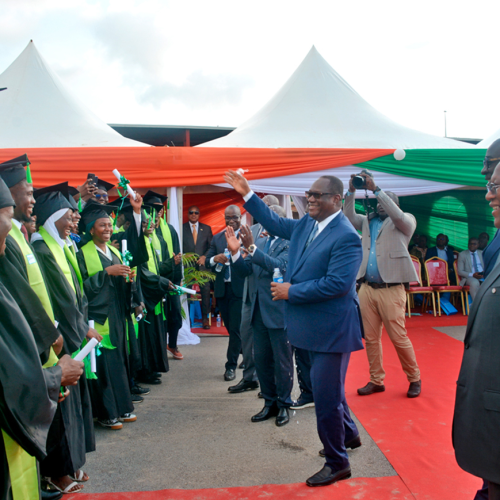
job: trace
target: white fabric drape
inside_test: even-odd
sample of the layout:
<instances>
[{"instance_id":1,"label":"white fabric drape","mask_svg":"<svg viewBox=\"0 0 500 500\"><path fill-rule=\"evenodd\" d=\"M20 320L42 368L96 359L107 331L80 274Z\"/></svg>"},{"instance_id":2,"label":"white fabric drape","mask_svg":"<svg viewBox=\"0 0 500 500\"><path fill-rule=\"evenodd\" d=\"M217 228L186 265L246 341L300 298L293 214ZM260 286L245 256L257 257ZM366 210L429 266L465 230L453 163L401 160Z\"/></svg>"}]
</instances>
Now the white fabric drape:
<instances>
[{"instance_id":1,"label":"white fabric drape","mask_svg":"<svg viewBox=\"0 0 500 500\"><path fill-rule=\"evenodd\" d=\"M292 198L294 204L297 210L300 219L301 218L306 214L307 205L307 201L305 197L306 196L297 196L293 195Z\"/></svg>"},{"instance_id":2,"label":"white fabric drape","mask_svg":"<svg viewBox=\"0 0 500 500\"><path fill-rule=\"evenodd\" d=\"M185 313L185 318L183 318L181 330L179 330L177 344L180 345L195 345L200 343L200 338L195 334L191 332L189 316L189 308L186 294L180 295L180 298L182 307ZM173 187L171 189L169 204L170 208L170 223L175 229L180 236L181 233L179 223L179 214L177 198L177 188ZM182 239L180 238L181 252L182 250Z\"/></svg>"}]
</instances>

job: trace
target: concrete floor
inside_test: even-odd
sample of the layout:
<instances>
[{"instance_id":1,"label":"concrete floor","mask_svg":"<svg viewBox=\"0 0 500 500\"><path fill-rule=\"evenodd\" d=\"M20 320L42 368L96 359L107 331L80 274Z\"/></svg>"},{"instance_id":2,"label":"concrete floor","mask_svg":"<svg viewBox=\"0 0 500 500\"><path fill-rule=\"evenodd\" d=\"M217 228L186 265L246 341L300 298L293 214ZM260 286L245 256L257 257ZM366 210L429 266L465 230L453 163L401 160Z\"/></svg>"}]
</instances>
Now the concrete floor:
<instances>
[{"instance_id":1,"label":"concrete floor","mask_svg":"<svg viewBox=\"0 0 500 500\"><path fill-rule=\"evenodd\" d=\"M450 327L433 327L438 331L444 333L453 338L462 341L464 340L466 331L466 326L452 326Z\"/></svg>"},{"instance_id":2,"label":"concrete floor","mask_svg":"<svg viewBox=\"0 0 500 500\"><path fill-rule=\"evenodd\" d=\"M266 484L282 484L300 482L321 469L324 463L317 453L322 447L317 434L314 407L296 411L289 424L281 428L276 427L273 419L260 423L252 423L249 418L262 409L263 400L257 398L257 390L235 395L228 393L227 387L233 383L223 382L223 370L228 339L224 337L203 337L199 346L182 346L184 361L170 361L171 371L163 376L161 385L151 387L151 392L142 404L136 406L137 422L126 424L121 431L112 431L96 426L97 451L88 455L84 469L92 479L83 486L86 493L101 492L137 491L178 488L217 488ZM377 477L395 475L395 471L374 442L357 421L363 446L349 453L353 477ZM298 396L298 388L294 387L294 398ZM238 369L236 383L242 375Z\"/></svg>"}]
</instances>

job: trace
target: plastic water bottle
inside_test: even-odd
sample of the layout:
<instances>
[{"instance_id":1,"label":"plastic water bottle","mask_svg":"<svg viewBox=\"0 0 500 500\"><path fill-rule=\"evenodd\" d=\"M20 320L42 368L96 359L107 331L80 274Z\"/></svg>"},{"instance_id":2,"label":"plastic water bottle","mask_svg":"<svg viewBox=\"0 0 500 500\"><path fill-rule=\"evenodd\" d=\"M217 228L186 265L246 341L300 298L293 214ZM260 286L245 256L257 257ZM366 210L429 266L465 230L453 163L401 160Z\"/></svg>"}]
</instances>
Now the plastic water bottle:
<instances>
[{"instance_id":1,"label":"plastic water bottle","mask_svg":"<svg viewBox=\"0 0 500 500\"><path fill-rule=\"evenodd\" d=\"M274 270L273 277L273 282L279 283L283 283L284 281L282 273L281 273L279 268L275 268Z\"/></svg>"},{"instance_id":2,"label":"plastic water bottle","mask_svg":"<svg viewBox=\"0 0 500 500\"><path fill-rule=\"evenodd\" d=\"M217 328L220 328L222 325L220 313L217 315L216 322Z\"/></svg>"},{"instance_id":3,"label":"plastic water bottle","mask_svg":"<svg viewBox=\"0 0 500 500\"><path fill-rule=\"evenodd\" d=\"M230 265L231 254L227 247L226 249L225 247L224 254L227 259L227 262L224 264L228 266Z\"/></svg>"}]
</instances>

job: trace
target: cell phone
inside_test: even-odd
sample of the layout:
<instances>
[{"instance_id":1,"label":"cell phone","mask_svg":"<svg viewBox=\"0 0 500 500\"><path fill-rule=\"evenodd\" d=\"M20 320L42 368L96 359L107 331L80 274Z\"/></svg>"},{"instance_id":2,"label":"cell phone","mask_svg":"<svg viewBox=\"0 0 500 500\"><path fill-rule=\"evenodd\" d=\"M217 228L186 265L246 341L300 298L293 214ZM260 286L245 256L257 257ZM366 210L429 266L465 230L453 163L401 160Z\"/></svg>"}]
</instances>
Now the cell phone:
<instances>
[{"instance_id":1,"label":"cell phone","mask_svg":"<svg viewBox=\"0 0 500 500\"><path fill-rule=\"evenodd\" d=\"M89 173L87 179L88 180L93 184L95 185L97 184L96 179L96 178L95 174Z\"/></svg>"}]
</instances>

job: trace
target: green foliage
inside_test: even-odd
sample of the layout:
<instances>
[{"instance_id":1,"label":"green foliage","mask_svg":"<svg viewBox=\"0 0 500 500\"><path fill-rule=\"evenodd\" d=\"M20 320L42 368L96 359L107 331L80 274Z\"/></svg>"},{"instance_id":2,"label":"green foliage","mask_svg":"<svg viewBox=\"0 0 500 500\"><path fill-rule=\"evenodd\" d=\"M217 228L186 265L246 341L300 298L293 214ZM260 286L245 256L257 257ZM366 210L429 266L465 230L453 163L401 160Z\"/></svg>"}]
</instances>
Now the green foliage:
<instances>
[{"instance_id":1,"label":"green foliage","mask_svg":"<svg viewBox=\"0 0 500 500\"><path fill-rule=\"evenodd\" d=\"M200 270L196 270L196 263L200 256L194 253L189 253L182 256L182 261L184 268L184 273L183 286L190 287L195 284L198 284L200 287L210 282L215 280L216 274L210 271Z\"/></svg>"}]
</instances>

